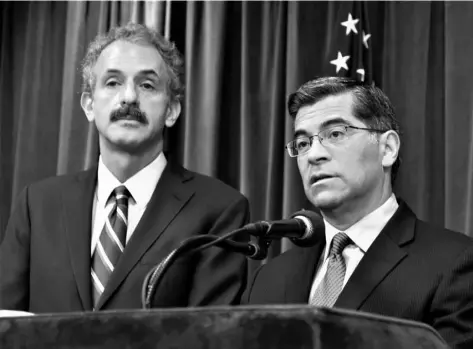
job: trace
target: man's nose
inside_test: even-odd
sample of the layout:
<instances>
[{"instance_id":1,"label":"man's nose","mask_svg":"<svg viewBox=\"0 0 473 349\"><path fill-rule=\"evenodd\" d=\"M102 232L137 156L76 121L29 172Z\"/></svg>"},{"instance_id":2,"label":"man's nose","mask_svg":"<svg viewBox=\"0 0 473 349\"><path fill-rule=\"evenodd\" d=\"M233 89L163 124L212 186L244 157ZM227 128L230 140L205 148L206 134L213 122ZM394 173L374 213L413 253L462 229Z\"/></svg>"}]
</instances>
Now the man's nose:
<instances>
[{"instance_id":1,"label":"man's nose","mask_svg":"<svg viewBox=\"0 0 473 349\"><path fill-rule=\"evenodd\" d=\"M320 142L318 137L314 137L310 148L307 154L308 160L309 162L316 163L324 160L328 160L330 158L330 154L326 147Z\"/></svg>"},{"instance_id":2,"label":"man's nose","mask_svg":"<svg viewBox=\"0 0 473 349\"><path fill-rule=\"evenodd\" d=\"M125 85L123 90L122 91L121 101L120 101L122 105L127 104L133 104L137 102L138 97L135 84L131 83L129 83Z\"/></svg>"}]
</instances>

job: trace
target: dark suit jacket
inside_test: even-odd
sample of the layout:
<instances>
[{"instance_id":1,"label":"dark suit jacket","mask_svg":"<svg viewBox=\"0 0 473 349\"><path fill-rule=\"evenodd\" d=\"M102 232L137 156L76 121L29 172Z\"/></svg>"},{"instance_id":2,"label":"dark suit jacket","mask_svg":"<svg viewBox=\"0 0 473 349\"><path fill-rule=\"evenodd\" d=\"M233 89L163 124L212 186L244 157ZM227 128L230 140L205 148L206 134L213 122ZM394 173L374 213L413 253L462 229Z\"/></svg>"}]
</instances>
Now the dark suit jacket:
<instances>
[{"instance_id":1,"label":"dark suit jacket","mask_svg":"<svg viewBox=\"0 0 473 349\"><path fill-rule=\"evenodd\" d=\"M0 309L24 310L36 313L92 310L91 285L91 255L90 250L93 197L97 178L97 168L76 174L50 178L27 187L21 194L10 219L3 241L0 246ZM224 234L244 225L249 219L248 201L242 194L216 179L191 172L179 166L168 163L147 207L107 285L96 309L114 309L141 308L141 288L146 274L185 239L198 234ZM197 306L238 303L245 286L247 274L246 257L213 247L200 254L179 260L169 269L152 302L153 307L168 307Z\"/></svg>"},{"instance_id":2,"label":"dark suit jacket","mask_svg":"<svg viewBox=\"0 0 473 349\"><path fill-rule=\"evenodd\" d=\"M419 220L406 204L401 202L399 208L366 253L345 286L334 307L350 309L424 322L432 326L454 347L473 348L473 240L462 234L434 227ZM279 256L257 270L244 295L243 303L262 304L307 303L319 259L326 241L322 241L312 248L294 248Z\"/></svg>"}]
</instances>

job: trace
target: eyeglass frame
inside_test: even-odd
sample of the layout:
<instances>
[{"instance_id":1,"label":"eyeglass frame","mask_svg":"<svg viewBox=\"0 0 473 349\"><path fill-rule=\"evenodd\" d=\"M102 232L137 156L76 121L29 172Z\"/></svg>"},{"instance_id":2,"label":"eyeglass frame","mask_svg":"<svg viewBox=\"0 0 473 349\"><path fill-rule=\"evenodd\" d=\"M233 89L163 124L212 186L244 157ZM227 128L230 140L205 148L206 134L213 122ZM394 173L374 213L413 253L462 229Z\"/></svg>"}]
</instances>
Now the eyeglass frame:
<instances>
[{"instance_id":1,"label":"eyeglass frame","mask_svg":"<svg viewBox=\"0 0 473 349\"><path fill-rule=\"evenodd\" d=\"M327 145L322 143L323 139L327 139L319 136L320 134L339 127L343 127L347 130L346 131L350 128L352 129L368 131L372 132L383 133L387 132L387 130L381 130L369 128L355 127L357 126L347 125L335 125L337 126L330 127L323 130L318 133L311 136L305 136L297 137L291 141L287 143L285 147L290 157L297 157L308 153L312 147L313 143L313 140L316 136L319 141L320 144L325 147ZM291 155L291 151L290 148L293 143L300 138L307 138L309 141L309 146L307 151L301 154L293 155ZM329 143L331 144L335 144L338 142L333 142L335 143ZM294 148L296 147L291 147Z\"/></svg>"}]
</instances>

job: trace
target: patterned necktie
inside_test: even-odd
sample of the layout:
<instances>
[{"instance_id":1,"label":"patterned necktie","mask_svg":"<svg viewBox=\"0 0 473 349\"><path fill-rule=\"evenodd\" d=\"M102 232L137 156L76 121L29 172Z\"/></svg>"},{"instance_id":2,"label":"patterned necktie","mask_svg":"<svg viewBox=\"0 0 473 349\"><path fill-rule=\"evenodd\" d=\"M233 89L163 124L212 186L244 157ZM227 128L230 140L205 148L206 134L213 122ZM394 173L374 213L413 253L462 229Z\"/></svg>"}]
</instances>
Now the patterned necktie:
<instances>
[{"instance_id":1,"label":"patterned necktie","mask_svg":"<svg viewBox=\"0 0 473 349\"><path fill-rule=\"evenodd\" d=\"M106 219L105 224L101 233L92 257L92 266L91 270L93 289L93 301L95 305L100 297L115 267L118 263L119 259L123 252L126 242L126 235L128 222L127 218L128 214L128 201L130 194L124 185L116 188L112 194L112 197L115 201L112 209Z\"/></svg>"},{"instance_id":2,"label":"patterned necktie","mask_svg":"<svg viewBox=\"0 0 473 349\"><path fill-rule=\"evenodd\" d=\"M352 244L351 240L345 233L341 232L335 235L332 241L332 246L329 253L327 270L325 275L315 292L309 303L312 305L323 307L332 307L335 303L342 290L344 278L345 278L346 266L342 253L346 246Z\"/></svg>"}]
</instances>

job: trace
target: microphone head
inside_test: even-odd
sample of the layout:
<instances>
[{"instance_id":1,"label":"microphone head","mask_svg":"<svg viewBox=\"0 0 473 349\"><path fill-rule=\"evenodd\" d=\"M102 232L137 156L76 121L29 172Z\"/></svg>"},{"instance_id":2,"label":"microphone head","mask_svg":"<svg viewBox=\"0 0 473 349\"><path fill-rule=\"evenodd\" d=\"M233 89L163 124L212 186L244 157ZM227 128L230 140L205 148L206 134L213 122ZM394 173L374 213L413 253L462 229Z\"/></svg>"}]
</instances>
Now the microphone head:
<instances>
[{"instance_id":1,"label":"microphone head","mask_svg":"<svg viewBox=\"0 0 473 349\"><path fill-rule=\"evenodd\" d=\"M296 245L300 247L309 247L314 245L323 239L325 241L325 228L324 221L321 215L313 211L305 210L301 210L291 215L291 218L296 219L302 221L306 228L305 233L301 238L291 238L290 240Z\"/></svg>"}]
</instances>

